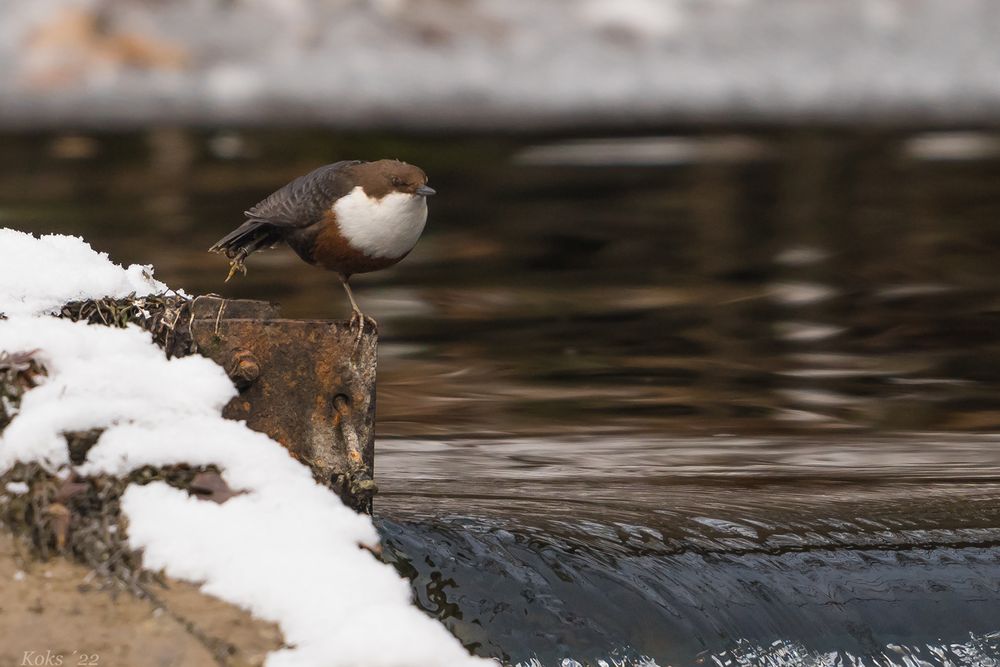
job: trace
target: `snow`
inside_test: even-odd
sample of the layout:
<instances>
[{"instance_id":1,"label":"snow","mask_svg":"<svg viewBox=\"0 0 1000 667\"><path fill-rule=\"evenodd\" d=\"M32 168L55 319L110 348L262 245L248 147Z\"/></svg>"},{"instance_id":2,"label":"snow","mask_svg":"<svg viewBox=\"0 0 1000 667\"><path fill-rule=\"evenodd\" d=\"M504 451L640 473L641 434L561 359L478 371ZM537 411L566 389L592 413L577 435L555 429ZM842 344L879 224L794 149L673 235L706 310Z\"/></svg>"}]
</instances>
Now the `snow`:
<instances>
[{"instance_id":1,"label":"snow","mask_svg":"<svg viewBox=\"0 0 1000 667\"><path fill-rule=\"evenodd\" d=\"M952 124L957 120L992 121L1000 107L1000 49L996 48L995 0L562 0L553 3L534 0L380 0L369 2L302 0L119 2L112 0L26 0L5 2L0 37L0 122L23 126L148 125L152 120L217 124L262 122L509 129L513 127L592 124L595 119L629 128L635 121L656 125L678 119L738 120L867 119L902 114Z\"/></svg>"},{"instance_id":2,"label":"snow","mask_svg":"<svg viewBox=\"0 0 1000 667\"><path fill-rule=\"evenodd\" d=\"M678 4L661 0L618 0L612 3L605 0L584 0L580 8L581 15L585 22L599 29L612 30L616 29L652 37L671 35L685 28L685 18Z\"/></svg>"},{"instance_id":3,"label":"snow","mask_svg":"<svg viewBox=\"0 0 1000 667\"><path fill-rule=\"evenodd\" d=\"M0 350L12 352L37 349L36 357L49 371L22 399L19 412L0 436L0 473L19 461L35 461L62 475L71 468L63 432L97 428L105 429L77 472L82 475L105 473L123 475L143 465L217 465L226 483L239 494L220 504L196 498L163 482L129 486L122 498L130 547L143 550L143 566L202 585L202 591L247 609L281 627L287 647L268 655L267 667L457 667L495 664L469 655L444 627L412 606L409 584L359 545L375 547L379 537L370 519L346 508L335 494L315 482L309 470L292 458L280 445L240 423L222 419L220 411L236 391L220 366L199 356L168 360L146 332L134 326L122 329L76 323L44 315L66 300L166 289L147 276L143 267L120 268L76 238L49 236L38 239L10 230L0 230L0 306L10 319L0 320ZM53 273L37 288L10 266L16 263L23 272L30 266L53 265Z\"/></svg>"},{"instance_id":4,"label":"snow","mask_svg":"<svg viewBox=\"0 0 1000 667\"><path fill-rule=\"evenodd\" d=\"M152 278L152 267L132 265L124 269L111 261L105 253L96 253L82 238L59 235L37 237L23 232L5 228L0 230L0 312L8 316L50 313L69 301L107 296L119 298L135 293L138 297L167 291L166 285Z\"/></svg>"},{"instance_id":5,"label":"snow","mask_svg":"<svg viewBox=\"0 0 1000 667\"><path fill-rule=\"evenodd\" d=\"M0 469L7 469L18 461L40 461L53 468L69 464L68 453L63 433L109 426L108 434L127 424L147 427L153 432L172 421L198 417L218 417L223 406L237 392L223 370L210 360L197 356L168 360L146 332L136 327L117 329L52 318L14 317L0 323L0 350L17 351L37 349L36 358L48 371L50 377L22 397L19 412L0 437Z\"/></svg>"},{"instance_id":6,"label":"snow","mask_svg":"<svg viewBox=\"0 0 1000 667\"><path fill-rule=\"evenodd\" d=\"M5 485L7 492L12 494L19 495L29 492L29 487L26 483L22 482L10 482Z\"/></svg>"}]
</instances>

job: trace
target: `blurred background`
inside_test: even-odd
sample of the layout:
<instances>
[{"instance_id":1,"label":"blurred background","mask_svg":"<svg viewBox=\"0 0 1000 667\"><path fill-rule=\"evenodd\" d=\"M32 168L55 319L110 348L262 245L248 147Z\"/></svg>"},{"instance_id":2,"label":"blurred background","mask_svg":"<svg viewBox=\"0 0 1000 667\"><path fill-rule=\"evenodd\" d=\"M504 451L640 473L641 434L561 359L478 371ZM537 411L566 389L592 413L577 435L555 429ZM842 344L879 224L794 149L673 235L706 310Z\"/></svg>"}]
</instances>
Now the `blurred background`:
<instances>
[{"instance_id":1,"label":"blurred background","mask_svg":"<svg viewBox=\"0 0 1000 667\"><path fill-rule=\"evenodd\" d=\"M995 664L1000 658L1000 349L996 334L1000 321L1000 4L987 0L292 0L7 0L0 18L0 224L37 233L76 233L120 263L149 263L169 286L197 293L275 300L293 318L342 318L349 310L337 281L281 248L251 258L248 277L224 284L227 261L204 250L242 219L242 211L297 175L337 159L393 157L421 165L435 190L425 237L401 265L352 281L362 307L380 321L378 511L389 557L412 579L419 603L477 651L516 663L555 664L723 664Z\"/></svg>"}]
</instances>

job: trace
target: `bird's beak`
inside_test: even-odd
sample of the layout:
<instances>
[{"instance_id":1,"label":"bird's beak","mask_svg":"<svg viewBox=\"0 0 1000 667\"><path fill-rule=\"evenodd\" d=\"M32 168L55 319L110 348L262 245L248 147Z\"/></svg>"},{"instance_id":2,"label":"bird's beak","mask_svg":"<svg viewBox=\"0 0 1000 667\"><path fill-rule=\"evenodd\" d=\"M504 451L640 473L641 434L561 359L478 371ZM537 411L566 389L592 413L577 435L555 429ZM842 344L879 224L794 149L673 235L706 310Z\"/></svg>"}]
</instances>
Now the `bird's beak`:
<instances>
[{"instance_id":1,"label":"bird's beak","mask_svg":"<svg viewBox=\"0 0 1000 667\"><path fill-rule=\"evenodd\" d=\"M415 190L416 194L423 196L428 196L436 194L435 190L426 185L422 185Z\"/></svg>"}]
</instances>

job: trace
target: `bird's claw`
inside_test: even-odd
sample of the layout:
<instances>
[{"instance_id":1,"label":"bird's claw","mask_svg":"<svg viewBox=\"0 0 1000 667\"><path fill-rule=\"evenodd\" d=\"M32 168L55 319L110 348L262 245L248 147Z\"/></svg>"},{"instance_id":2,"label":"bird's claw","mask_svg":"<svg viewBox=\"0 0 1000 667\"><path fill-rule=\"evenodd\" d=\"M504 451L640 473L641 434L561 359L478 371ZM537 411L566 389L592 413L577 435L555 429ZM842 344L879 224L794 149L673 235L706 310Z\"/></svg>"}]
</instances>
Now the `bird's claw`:
<instances>
[{"instance_id":1,"label":"bird's claw","mask_svg":"<svg viewBox=\"0 0 1000 667\"><path fill-rule=\"evenodd\" d=\"M378 324L375 319L358 310L353 310L350 319L350 327L360 326L362 332L365 328L365 327L370 325L373 329L377 330Z\"/></svg>"},{"instance_id":2,"label":"bird's claw","mask_svg":"<svg viewBox=\"0 0 1000 667\"><path fill-rule=\"evenodd\" d=\"M356 325L358 329L353 346L353 352L356 352L361 341L364 335L365 329L367 325L371 326L373 331L377 331L378 326L377 321L358 310L353 309L349 325L353 329Z\"/></svg>"},{"instance_id":3,"label":"bird's claw","mask_svg":"<svg viewBox=\"0 0 1000 667\"><path fill-rule=\"evenodd\" d=\"M245 264L246 254L241 252L230 261L230 270L224 282L228 282L239 270L244 276L248 273Z\"/></svg>"}]
</instances>

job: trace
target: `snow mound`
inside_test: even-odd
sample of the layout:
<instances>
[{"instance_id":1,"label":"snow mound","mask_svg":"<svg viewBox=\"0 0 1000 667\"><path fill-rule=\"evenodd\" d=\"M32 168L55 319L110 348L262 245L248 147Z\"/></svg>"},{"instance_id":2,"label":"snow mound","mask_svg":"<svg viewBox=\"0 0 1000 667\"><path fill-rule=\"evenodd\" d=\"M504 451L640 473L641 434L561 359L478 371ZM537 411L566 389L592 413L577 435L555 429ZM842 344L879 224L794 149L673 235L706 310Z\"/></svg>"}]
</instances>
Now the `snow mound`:
<instances>
[{"instance_id":1,"label":"snow mound","mask_svg":"<svg viewBox=\"0 0 1000 667\"><path fill-rule=\"evenodd\" d=\"M98 253L79 237L48 235L37 238L30 234L11 229L0 229L0 312L8 316L51 313L67 302L92 298L114 297L119 298L133 294L143 296L167 291L167 286L152 277L152 267L135 265L124 268L111 261L105 253Z\"/></svg>"},{"instance_id":2,"label":"snow mound","mask_svg":"<svg viewBox=\"0 0 1000 667\"><path fill-rule=\"evenodd\" d=\"M288 647L268 655L267 667L457 667L495 664L469 655L444 627L412 606L409 584L360 545L375 547L379 537L370 519L346 508L335 494L315 482L309 470L268 437L220 416L221 408L237 393L221 367L199 356L168 360L149 334L135 326L119 329L39 315L70 299L93 298L166 287L145 275L141 267L119 268L78 239L51 236L40 238L0 229L0 309L10 317L0 321L0 351L38 350L34 356L49 372L22 397L19 410L0 437L0 474L18 462L39 463L58 473L71 469L64 432L104 430L76 472L83 476L105 473L120 476L147 465L215 465L235 495L221 504L199 499L163 482L129 485L120 502L128 523L129 546L143 550L143 567L163 570L170 576L202 584L202 591L238 605L281 627ZM40 286L28 284L18 271L56 261L56 267Z\"/></svg>"},{"instance_id":3,"label":"snow mound","mask_svg":"<svg viewBox=\"0 0 1000 667\"><path fill-rule=\"evenodd\" d=\"M60 127L86 125L137 127L159 122L206 125L296 123L346 127L489 129L591 127L596 123L632 130L636 123L659 126L673 122L859 120L905 117L953 125L959 121L992 124L1000 107L1000 49L996 48L996 1L992 0L538 0L294 0L130 2L111 0L8 0L0 26L0 125Z\"/></svg>"}]
</instances>

